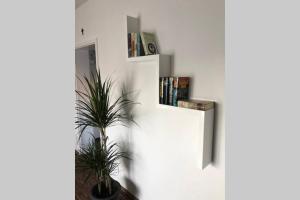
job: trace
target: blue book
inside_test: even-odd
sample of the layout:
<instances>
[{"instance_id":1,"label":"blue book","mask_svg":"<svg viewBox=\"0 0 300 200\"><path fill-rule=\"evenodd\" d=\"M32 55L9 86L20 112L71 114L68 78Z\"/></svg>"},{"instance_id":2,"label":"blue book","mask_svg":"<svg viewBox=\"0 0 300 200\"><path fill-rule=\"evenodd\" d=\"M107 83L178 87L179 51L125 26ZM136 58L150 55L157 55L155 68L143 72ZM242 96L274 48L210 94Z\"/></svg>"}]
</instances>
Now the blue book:
<instances>
[{"instance_id":1,"label":"blue book","mask_svg":"<svg viewBox=\"0 0 300 200\"><path fill-rule=\"evenodd\" d=\"M174 77L173 82L173 91L172 100L172 104L173 106L177 106L177 96L178 82L178 77Z\"/></svg>"}]
</instances>

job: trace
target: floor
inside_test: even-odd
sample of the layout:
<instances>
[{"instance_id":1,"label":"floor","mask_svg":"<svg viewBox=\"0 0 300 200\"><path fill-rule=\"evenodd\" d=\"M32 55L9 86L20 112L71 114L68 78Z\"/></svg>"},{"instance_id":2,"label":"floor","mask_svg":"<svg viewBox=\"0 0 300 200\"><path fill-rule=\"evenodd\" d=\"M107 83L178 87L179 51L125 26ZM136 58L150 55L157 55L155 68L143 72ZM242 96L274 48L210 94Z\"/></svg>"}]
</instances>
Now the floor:
<instances>
[{"instance_id":1,"label":"floor","mask_svg":"<svg viewBox=\"0 0 300 200\"><path fill-rule=\"evenodd\" d=\"M91 178L89 181L85 182L84 179L85 175L80 172L76 170L75 175L75 200L90 200L88 195L92 187L96 182L96 180L95 178ZM139 200L136 198L127 191L126 189L122 188L121 193L120 200Z\"/></svg>"}]
</instances>

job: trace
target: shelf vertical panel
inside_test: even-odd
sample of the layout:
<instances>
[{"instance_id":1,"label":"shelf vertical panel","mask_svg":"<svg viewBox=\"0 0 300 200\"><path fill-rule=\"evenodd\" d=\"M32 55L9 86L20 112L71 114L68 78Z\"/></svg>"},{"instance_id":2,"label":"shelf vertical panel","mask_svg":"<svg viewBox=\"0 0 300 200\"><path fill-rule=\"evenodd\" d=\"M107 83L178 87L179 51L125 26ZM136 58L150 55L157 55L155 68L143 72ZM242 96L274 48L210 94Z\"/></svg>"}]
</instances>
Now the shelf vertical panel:
<instances>
[{"instance_id":1,"label":"shelf vertical panel","mask_svg":"<svg viewBox=\"0 0 300 200\"><path fill-rule=\"evenodd\" d=\"M158 73L156 77L157 85L156 83L157 93L157 97L156 101L158 105L159 103L159 77L167 77L171 75L171 68L170 64L171 58L169 55L159 55L158 60L159 58L157 65L158 63L157 69L157 73Z\"/></svg>"},{"instance_id":2,"label":"shelf vertical panel","mask_svg":"<svg viewBox=\"0 0 300 200\"><path fill-rule=\"evenodd\" d=\"M171 57L168 55L162 55L162 53L159 57L159 77L164 77L164 76L166 77L171 76Z\"/></svg>"},{"instance_id":3,"label":"shelf vertical panel","mask_svg":"<svg viewBox=\"0 0 300 200\"><path fill-rule=\"evenodd\" d=\"M125 16L126 30L126 40L125 38L126 43L125 45L126 49L125 49L126 51L126 55L125 53L127 60L128 58L128 33L136 32L140 32L140 26L139 19L136 17L129 16Z\"/></svg>"},{"instance_id":4,"label":"shelf vertical panel","mask_svg":"<svg viewBox=\"0 0 300 200\"><path fill-rule=\"evenodd\" d=\"M136 32L140 32L139 19L134 17L128 16L126 16L127 22L127 33Z\"/></svg>"},{"instance_id":5,"label":"shelf vertical panel","mask_svg":"<svg viewBox=\"0 0 300 200\"><path fill-rule=\"evenodd\" d=\"M214 113L214 109L211 109L206 111L201 111L204 113L203 122L203 133L200 142L201 143L200 148L202 148L201 153L202 151L202 157L199 164L200 164L201 169L203 169L211 163L212 159L212 153L213 135L213 129Z\"/></svg>"}]
</instances>

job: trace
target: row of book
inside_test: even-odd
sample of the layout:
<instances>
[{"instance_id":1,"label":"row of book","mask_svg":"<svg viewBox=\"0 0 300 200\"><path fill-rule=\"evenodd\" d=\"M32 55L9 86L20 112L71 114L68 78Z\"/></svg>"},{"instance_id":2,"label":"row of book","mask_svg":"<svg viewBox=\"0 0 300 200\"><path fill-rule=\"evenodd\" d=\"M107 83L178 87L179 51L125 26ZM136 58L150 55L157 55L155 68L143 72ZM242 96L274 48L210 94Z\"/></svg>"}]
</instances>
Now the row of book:
<instances>
[{"instance_id":1,"label":"row of book","mask_svg":"<svg viewBox=\"0 0 300 200\"><path fill-rule=\"evenodd\" d=\"M128 57L132 57L143 56L149 55L158 54L157 46L155 38L155 35L151 33L144 32L138 33L134 32L132 33L128 33Z\"/></svg>"},{"instance_id":2,"label":"row of book","mask_svg":"<svg viewBox=\"0 0 300 200\"><path fill-rule=\"evenodd\" d=\"M159 103L162 104L168 105L177 106L177 104L178 100L182 100L190 98L189 97L189 86L190 78L188 77L160 77L159 84Z\"/></svg>"},{"instance_id":3,"label":"row of book","mask_svg":"<svg viewBox=\"0 0 300 200\"><path fill-rule=\"evenodd\" d=\"M215 104L211 101L195 100L190 100L189 97L189 90L190 78L188 77L160 77L159 82L159 103L162 104L180 107L205 111L213 108Z\"/></svg>"}]
</instances>

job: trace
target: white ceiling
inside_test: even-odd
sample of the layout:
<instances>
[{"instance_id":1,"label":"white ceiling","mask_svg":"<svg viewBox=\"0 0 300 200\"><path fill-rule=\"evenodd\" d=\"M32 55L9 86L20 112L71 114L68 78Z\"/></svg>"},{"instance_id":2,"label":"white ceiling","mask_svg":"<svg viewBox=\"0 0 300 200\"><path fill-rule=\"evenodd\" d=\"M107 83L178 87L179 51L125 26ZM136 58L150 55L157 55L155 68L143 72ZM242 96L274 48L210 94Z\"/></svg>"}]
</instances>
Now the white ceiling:
<instances>
[{"instance_id":1,"label":"white ceiling","mask_svg":"<svg viewBox=\"0 0 300 200\"><path fill-rule=\"evenodd\" d=\"M76 9L82 5L84 3L88 1L89 0L75 0L75 7Z\"/></svg>"}]
</instances>

